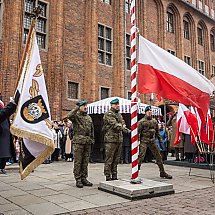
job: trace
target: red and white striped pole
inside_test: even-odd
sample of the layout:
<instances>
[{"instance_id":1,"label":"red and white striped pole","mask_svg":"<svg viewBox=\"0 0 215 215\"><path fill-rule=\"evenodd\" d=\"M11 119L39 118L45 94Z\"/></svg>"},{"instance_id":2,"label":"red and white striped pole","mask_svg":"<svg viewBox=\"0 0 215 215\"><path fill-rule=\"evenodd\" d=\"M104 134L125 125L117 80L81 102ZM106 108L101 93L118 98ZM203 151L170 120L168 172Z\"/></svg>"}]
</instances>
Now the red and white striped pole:
<instances>
[{"instance_id":1,"label":"red and white striped pole","mask_svg":"<svg viewBox=\"0 0 215 215\"><path fill-rule=\"evenodd\" d=\"M136 182L138 181L138 153L139 155L138 146L138 141L137 120L137 75L136 54L136 42L137 30L136 26L135 7L135 0L131 0L130 14L131 18L131 68L131 90L132 94L131 103L131 135L132 155L132 173L131 182L135 183Z\"/></svg>"}]
</instances>

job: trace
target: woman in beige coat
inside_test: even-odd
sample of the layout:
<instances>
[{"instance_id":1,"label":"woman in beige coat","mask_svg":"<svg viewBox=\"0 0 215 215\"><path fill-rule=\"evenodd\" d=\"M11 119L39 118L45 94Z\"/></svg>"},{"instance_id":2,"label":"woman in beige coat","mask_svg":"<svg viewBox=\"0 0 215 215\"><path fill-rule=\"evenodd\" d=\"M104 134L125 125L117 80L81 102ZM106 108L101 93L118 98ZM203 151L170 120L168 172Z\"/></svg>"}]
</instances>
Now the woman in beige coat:
<instances>
[{"instance_id":1,"label":"woman in beige coat","mask_svg":"<svg viewBox=\"0 0 215 215\"><path fill-rule=\"evenodd\" d=\"M64 130L65 150L65 156L67 161L73 161L73 157L72 144L72 136L73 136L72 134L73 130L72 123L71 121L67 121L66 126Z\"/></svg>"}]
</instances>

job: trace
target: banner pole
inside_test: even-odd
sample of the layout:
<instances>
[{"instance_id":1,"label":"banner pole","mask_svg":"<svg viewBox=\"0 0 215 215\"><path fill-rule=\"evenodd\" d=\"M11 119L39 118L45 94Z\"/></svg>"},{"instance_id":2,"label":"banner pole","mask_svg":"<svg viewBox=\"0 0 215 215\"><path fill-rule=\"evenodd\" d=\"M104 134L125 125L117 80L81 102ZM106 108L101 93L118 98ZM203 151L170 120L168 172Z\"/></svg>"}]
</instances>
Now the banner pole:
<instances>
[{"instance_id":1,"label":"banner pole","mask_svg":"<svg viewBox=\"0 0 215 215\"><path fill-rule=\"evenodd\" d=\"M15 88L16 90L20 79L25 62L26 57L30 46L31 36L32 38L32 33L36 25L37 19L42 11L42 8L40 6L33 8L33 12L32 19L33 17L31 24L28 34L25 47L23 52L21 61L17 76L17 80L16 83Z\"/></svg>"}]
</instances>

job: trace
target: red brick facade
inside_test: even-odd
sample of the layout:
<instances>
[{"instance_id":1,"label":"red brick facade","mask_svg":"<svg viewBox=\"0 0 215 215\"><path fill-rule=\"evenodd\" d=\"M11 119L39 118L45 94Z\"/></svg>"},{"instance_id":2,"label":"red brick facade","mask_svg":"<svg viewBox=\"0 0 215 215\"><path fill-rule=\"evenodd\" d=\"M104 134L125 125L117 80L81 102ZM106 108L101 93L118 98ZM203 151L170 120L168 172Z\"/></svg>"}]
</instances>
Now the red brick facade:
<instances>
[{"instance_id":1,"label":"red brick facade","mask_svg":"<svg viewBox=\"0 0 215 215\"><path fill-rule=\"evenodd\" d=\"M110 96L116 96L127 97L127 90L130 90L130 71L124 69L125 29L129 35L130 27L130 19L129 15L124 13L124 0L112 0L112 4L110 5L100 0L46 0L48 7L47 40L47 49L41 49L41 57L45 73L47 86L49 97L51 110L53 117L58 119L65 115L74 105L78 100L68 99L68 81L79 83L79 95L78 99L87 99L91 101L99 100L101 87L105 87L110 89ZM190 57L194 68L198 69L198 60L205 62L205 74L207 78L211 77L212 69L212 65L215 65L215 52L211 50L210 33L215 31L215 19L214 17L215 3L210 0L197 0L195 6L193 0L188 1L184 0L137 0L137 22L140 33L151 41L156 43L163 48L175 51L177 57L184 59L185 55ZM15 88L17 74L23 50L23 28L24 0L4 0L1 6L2 20L0 44L0 92L3 96L7 103L9 96L13 95ZM98 63L98 24L112 28L112 66ZM172 12L173 16L174 33L170 33L166 29L167 10ZM191 31L189 40L184 39L184 31L183 22L184 16L189 23ZM203 45L198 45L197 27L199 26L203 29Z\"/></svg>"}]
</instances>

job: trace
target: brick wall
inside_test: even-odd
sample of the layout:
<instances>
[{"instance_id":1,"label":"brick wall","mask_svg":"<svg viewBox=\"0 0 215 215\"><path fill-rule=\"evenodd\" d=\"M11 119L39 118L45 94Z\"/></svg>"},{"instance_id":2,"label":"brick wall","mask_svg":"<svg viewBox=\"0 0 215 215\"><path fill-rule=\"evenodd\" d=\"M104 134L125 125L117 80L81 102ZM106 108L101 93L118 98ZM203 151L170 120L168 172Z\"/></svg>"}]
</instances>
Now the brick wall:
<instances>
[{"instance_id":1,"label":"brick wall","mask_svg":"<svg viewBox=\"0 0 215 215\"><path fill-rule=\"evenodd\" d=\"M66 0L62 1L52 0L47 0L49 6L48 29L48 50L41 50L41 58L44 69L50 103L51 111L54 119L59 119L75 106L76 100L69 100L67 97L67 86L68 80L79 83L80 87L80 99L86 99L93 101L100 99L100 86L111 88L111 96L119 96L124 97L130 89L130 71L124 72L124 35L125 31L130 34L130 18L128 14L126 16L126 25L124 25L124 0L113 1L113 5L109 5L99 0L84 1L82 0ZM175 50L178 57L184 59L184 55L191 56L194 68L197 68L197 59L205 61L207 71L206 76L210 78L211 67L215 64L215 52L211 52L209 39L211 29L215 27L214 21L209 16L203 15L203 10L202 12L194 8L191 4L187 4L181 1L167 0L137 0L137 21L139 30L142 35L166 49ZM23 33L23 12L24 8L23 1L17 0L5 1L3 17L2 36L0 43L0 91L8 102L9 96L13 95L19 66L23 49L22 39ZM113 65L109 66L98 63L98 23L112 28L113 38ZM174 14L176 28L174 34L166 31L166 11L169 6ZM185 14L191 23L192 33L190 41L183 38L183 18ZM204 46L197 45L197 25L200 22L204 28ZM140 97L149 103L149 95Z\"/></svg>"}]
</instances>

